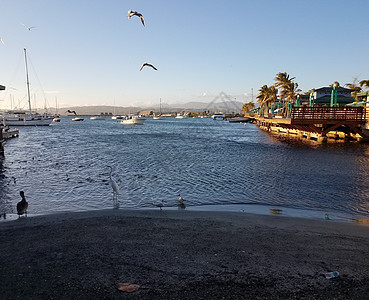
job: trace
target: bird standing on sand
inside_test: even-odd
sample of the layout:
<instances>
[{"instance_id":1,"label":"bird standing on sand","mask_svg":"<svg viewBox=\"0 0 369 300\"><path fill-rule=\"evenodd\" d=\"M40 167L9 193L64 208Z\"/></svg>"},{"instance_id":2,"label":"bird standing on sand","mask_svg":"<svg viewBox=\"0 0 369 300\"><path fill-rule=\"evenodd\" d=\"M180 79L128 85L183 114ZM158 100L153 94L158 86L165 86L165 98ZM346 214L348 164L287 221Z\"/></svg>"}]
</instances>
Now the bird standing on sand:
<instances>
[{"instance_id":1,"label":"bird standing on sand","mask_svg":"<svg viewBox=\"0 0 369 300\"><path fill-rule=\"evenodd\" d=\"M144 67L148 66L146 67L150 67L153 68L155 70L157 70L157 68L151 64L147 63L146 61L145 64L144 62L140 68L140 72Z\"/></svg>"},{"instance_id":2,"label":"bird standing on sand","mask_svg":"<svg viewBox=\"0 0 369 300\"><path fill-rule=\"evenodd\" d=\"M24 192L22 191L20 191L20 195L22 199L21 201L17 203L17 213L19 216L19 217L24 214L27 216L28 203L25 198Z\"/></svg>"},{"instance_id":3,"label":"bird standing on sand","mask_svg":"<svg viewBox=\"0 0 369 300\"><path fill-rule=\"evenodd\" d=\"M129 20L132 16L136 16L140 18L143 25L144 26L145 26L145 22L143 17L142 14L135 11L129 10L128 12L128 16Z\"/></svg>"},{"instance_id":4,"label":"bird standing on sand","mask_svg":"<svg viewBox=\"0 0 369 300\"><path fill-rule=\"evenodd\" d=\"M154 206L155 204L155 206L160 208L161 211L164 206L165 206L166 200L162 200L158 203L153 203Z\"/></svg>"},{"instance_id":5,"label":"bird standing on sand","mask_svg":"<svg viewBox=\"0 0 369 300\"><path fill-rule=\"evenodd\" d=\"M112 167L110 166L106 166L111 169L110 170L109 178L110 184L113 190L113 204L114 208L119 208L119 205L117 196L119 193L119 187L118 185L112 177Z\"/></svg>"}]
</instances>

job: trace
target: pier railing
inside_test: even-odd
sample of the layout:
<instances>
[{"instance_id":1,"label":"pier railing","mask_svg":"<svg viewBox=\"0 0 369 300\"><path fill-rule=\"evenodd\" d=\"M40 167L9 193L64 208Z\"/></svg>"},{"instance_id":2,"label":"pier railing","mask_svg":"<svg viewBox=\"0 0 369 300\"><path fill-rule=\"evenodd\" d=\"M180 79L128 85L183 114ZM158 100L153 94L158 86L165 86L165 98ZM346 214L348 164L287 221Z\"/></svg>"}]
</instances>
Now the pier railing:
<instances>
[{"instance_id":1,"label":"pier railing","mask_svg":"<svg viewBox=\"0 0 369 300\"><path fill-rule=\"evenodd\" d=\"M336 122L343 121L362 123L366 122L366 110L362 107L308 107L301 106L297 107L293 107L291 115L291 122L296 123L296 122L311 123L320 123L330 121Z\"/></svg>"}]
</instances>

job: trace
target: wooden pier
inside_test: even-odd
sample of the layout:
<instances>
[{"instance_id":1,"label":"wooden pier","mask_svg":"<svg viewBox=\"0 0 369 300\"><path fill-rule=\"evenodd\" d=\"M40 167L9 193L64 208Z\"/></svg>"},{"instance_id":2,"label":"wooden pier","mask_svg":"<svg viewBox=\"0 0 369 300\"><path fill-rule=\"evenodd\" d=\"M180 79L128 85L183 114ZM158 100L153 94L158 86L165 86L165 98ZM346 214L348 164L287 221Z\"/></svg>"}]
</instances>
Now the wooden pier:
<instances>
[{"instance_id":1,"label":"wooden pier","mask_svg":"<svg viewBox=\"0 0 369 300\"><path fill-rule=\"evenodd\" d=\"M273 132L289 134L297 136L301 138L315 140L319 142L326 142L329 137L337 140L342 139L346 141L352 140L363 141L369 139L369 132L363 128L367 121L367 115L365 107L311 107L301 106L292 108L291 118L269 117L256 117L256 124L262 129Z\"/></svg>"}]
</instances>

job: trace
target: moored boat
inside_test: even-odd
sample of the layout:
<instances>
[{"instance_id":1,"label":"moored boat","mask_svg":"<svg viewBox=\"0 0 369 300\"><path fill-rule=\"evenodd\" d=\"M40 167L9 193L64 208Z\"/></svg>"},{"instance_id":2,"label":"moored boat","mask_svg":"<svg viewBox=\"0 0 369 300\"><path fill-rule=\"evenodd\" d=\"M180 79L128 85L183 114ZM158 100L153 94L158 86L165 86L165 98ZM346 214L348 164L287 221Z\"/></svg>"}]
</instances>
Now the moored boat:
<instances>
[{"instance_id":1,"label":"moored boat","mask_svg":"<svg viewBox=\"0 0 369 300\"><path fill-rule=\"evenodd\" d=\"M119 116L115 115L110 118L114 120L120 119L123 119L125 117L121 116Z\"/></svg>"},{"instance_id":2,"label":"moored boat","mask_svg":"<svg viewBox=\"0 0 369 300\"><path fill-rule=\"evenodd\" d=\"M11 129L7 126L3 128L2 129L2 133L3 139L7 139L15 137L18 137L19 135L19 130L17 128Z\"/></svg>"},{"instance_id":3,"label":"moored boat","mask_svg":"<svg viewBox=\"0 0 369 300\"><path fill-rule=\"evenodd\" d=\"M49 116L50 115L44 114L42 115L37 113L33 113L29 111L9 111L3 116L4 120L4 121L7 126L49 126L53 120L53 117Z\"/></svg>"},{"instance_id":4,"label":"moored boat","mask_svg":"<svg viewBox=\"0 0 369 300\"><path fill-rule=\"evenodd\" d=\"M212 115L212 119L215 120L223 120L224 118L224 114L222 113L214 113L214 115Z\"/></svg>"},{"instance_id":5,"label":"moored boat","mask_svg":"<svg viewBox=\"0 0 369 300\"><path fill-rule=\"evenodd\" d=\"M91 116L90 119L93 120L103 120L106 119L102 116Z\"/></svg>"},{"instance_id":6,"label":"moored boat","mask_svg":"<svg viewBox=\"0 0 369 300\"><path fill-rule=\"evenodd\" d=\"M45 114L41 114L33 112L31 107L30 90L29 86L30 86L28 71L27 56L25 48L24 51L24 55L26 71L27 96L29 110L20 110L14 111L16 110L8 111L3 117L3 122L8 126L46 126L50 125L53 120L53 117L46 113Z\"/></svg>"},{"instance_id":7,"label":"moored boat","mask_svg":"<svg viewBox=\"0 0 369 300\"><path fill-rule=\"evenodd\" d=\"M130 116L125 119L121 120L121 124L128 125L143 125L146 119L141 117L135 116Z\"/></svg>"},{"instance_id":8,"label":"moored boat","mask_svg":"<svg viewBox=\"0 0 369 300\"><path fill-rule=\"evenodd\" d=\"M234 118L230 118L227 120L231 123L244 123L249 122L249 118L247 117L232 117Z\"/></svg>"}]
</instances>

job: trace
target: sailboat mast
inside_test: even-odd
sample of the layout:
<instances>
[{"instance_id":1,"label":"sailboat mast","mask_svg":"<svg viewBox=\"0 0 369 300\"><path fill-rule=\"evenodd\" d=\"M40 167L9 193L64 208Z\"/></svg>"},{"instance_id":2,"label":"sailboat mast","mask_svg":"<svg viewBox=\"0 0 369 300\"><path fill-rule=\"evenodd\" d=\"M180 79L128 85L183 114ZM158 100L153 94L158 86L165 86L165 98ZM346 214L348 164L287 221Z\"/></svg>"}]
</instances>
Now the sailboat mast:
<instances>
[{"instance_id":1,"label":"sailboat mast","mask_svg":"<svg viewBox=\"0 0 369 300\"><path fill-rule=\"evenodd\" d=\"M26 49L24 48L25 65L26 75L27 90L28 102L30 112L31 114L31 107L30 90L29 85L30 85L29 81L28 68L27 57L26 53Z\"/></svg>"}]
</instances>

